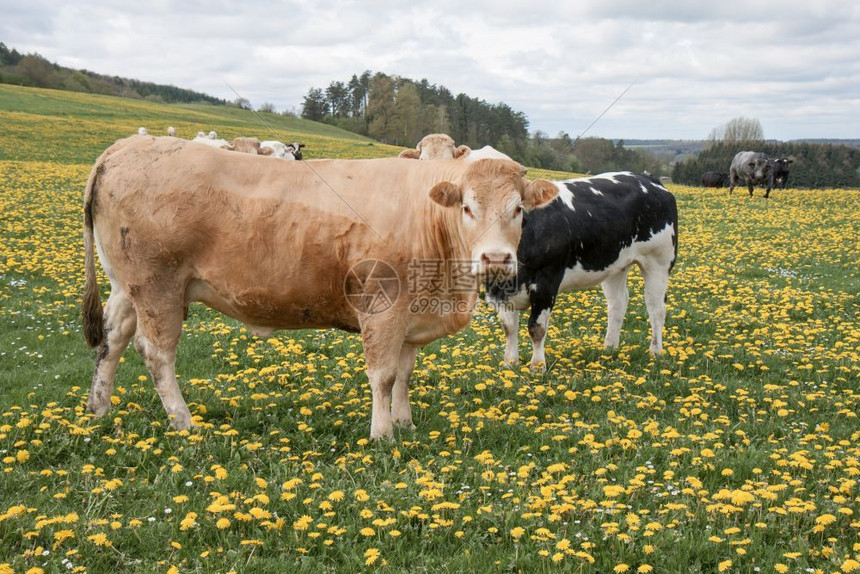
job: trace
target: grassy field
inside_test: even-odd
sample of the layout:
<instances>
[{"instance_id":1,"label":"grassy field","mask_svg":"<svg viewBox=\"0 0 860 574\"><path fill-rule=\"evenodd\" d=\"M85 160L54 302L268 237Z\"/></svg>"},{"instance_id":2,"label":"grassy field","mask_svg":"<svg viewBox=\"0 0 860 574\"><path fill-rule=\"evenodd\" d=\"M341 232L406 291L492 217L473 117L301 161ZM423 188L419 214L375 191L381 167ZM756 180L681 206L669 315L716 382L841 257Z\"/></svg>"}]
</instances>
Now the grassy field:
<instances>
[{"instance_id":1,"label":"grassy field","mask_svg":"<svg viewBox=\"0 0 860 574\"><path fill-rule=\"evenodd\" d=\"M860 572L860 211L860 190L775 190L768 201L719 190L674 187L681 219L679 260L670 282L664 356L654 359L647 354L648 330L638 271L631 274L631 299L620 351L601 350L606 311L600 289L560 296L549 335L547 374L501 368L504 342L499 325L483 303L469 328L423 349L412 381L416 431L400 431L395 442L369 443L370 398L358 337L334 330L280 333L260 340L224 317L196 305L187 321L177 366L183 391L198 424L192 432L172 432L138 354L129 349L118 371L113 411L101 420L84 413L94 357L80 333L79 299L82 288L81 196L90 164L106 145L144 125L157 134L170 123L188 138L199 130L268 137L254 114L206 106L167 106L129 100L0 86L0 513L0 572L319 572L323 571L684 573L693 572ZM308 144L307 158L391 156L399 150L301 120L276 118L276 130ZM529 354L523 322L521 355Z\"/></svg>"}]
</instances>

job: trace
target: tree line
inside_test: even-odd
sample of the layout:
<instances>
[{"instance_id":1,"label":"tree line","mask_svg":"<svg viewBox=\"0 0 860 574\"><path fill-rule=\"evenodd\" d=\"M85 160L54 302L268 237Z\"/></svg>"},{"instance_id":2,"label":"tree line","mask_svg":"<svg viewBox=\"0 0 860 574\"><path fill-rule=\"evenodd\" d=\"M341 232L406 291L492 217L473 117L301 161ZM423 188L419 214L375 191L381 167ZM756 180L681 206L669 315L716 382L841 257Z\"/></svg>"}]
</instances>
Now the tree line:
<instances>
[{"instance_id":1,"label":"tree line","mask_svg":"<svg viewBox=\"0 0 860 574\"><path fill-rule=\"evenodd\" d=\"M672 180L677 183L692 185L700 185L701 175L707 171L716 171L728 174L733 157L738 151L757 151L765 153L770 157L786 157L794 160L790 167L789 186L803 188L860 188L860 149L843 145L819 144L804 142L790 142L760 141L758 142L717 142L707 148L697 157L675 164L672 173Z\"/></svg>"},{"instance_id":2,"label":"tree line","mask_svg":"<svg viewBox=\"0 0 860 574\"><path fill-rule=\"evenodd\" d=\"M658 174L666 167L649 153L625 148L623 143L597 138L582 139L572 146L573 139L563 131L553 138L539 131L529 135L527 116L502 102L493 104L463 93L455 94L444 86L432 84L426 79L417 80L376 72L366 71L345 81L332 81L327 88L311 88L303 99L301 116L306 119L328 123L390 144L411 147L428 133L447 133L457 142L477 149L487 144L527 165L564 171L593 172L630 169Z\"/></svg>"},{"instance_id":3,"label":"tree line","mask_svg":"<svg viewBox=\"0 0 860 574\"><path fill-rule=\"evenodd\" d=\"M226 101L206 94L173 86L99 74L85 70L70 69L51 62L38 54L21 54L14 48L10 50L5 44L0 43L0 83L46 88L150 100L169 103L178 102L204 102L217 105L227 105Z\"/></svg>"},{"instance_id":4,"label":"tree line","mask_svg":"<svg viewBox=\"0 0 860 574\"><path fill-rule=\"evenodd\" d=\"M459 144L480 147L486 144L505 146L511 148L524 147L528 136L528 121L523 113L514 110L504 103L492 104L462 93L455 95L444 86L437 86L424 79L419 81L377 72L366 71L360 74L353 74L349 81L332 81L327 88L311 88L302 103L302 118L329 123L395 145L412 146L428 133L448 133Z\"/></svg>"}]
</instances>

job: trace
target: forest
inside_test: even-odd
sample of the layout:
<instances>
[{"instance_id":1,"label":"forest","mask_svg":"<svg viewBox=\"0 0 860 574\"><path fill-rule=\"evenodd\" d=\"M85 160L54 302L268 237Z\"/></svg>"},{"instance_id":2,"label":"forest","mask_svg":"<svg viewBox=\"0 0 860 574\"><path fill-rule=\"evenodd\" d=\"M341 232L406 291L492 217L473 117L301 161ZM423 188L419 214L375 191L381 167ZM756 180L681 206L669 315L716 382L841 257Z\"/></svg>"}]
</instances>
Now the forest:
<instances>
[{"instance_id":1,"label":"forest","mask_svg":"<svg viewBox=\"0 0 860 574\"><path fill-rule=\"evenodd\" d=\"M502 102L492 103L463 93L455 94L444 86L432 84L426 79L417 80L368 71L354 75L347 81L332 81L327 88L311 88L303 100L301 114L303 118L328 123L390 144L412 147L427 133L448 133L457 143L476 148L490 145L528 166L583 173L627 169L650 172L658 176L667 169L661 161L647 151L624 148L624 142L597 138L574 139L564 131L553 137L540 131L529 133L527 116Z\"/></svg>"}]
</instances>

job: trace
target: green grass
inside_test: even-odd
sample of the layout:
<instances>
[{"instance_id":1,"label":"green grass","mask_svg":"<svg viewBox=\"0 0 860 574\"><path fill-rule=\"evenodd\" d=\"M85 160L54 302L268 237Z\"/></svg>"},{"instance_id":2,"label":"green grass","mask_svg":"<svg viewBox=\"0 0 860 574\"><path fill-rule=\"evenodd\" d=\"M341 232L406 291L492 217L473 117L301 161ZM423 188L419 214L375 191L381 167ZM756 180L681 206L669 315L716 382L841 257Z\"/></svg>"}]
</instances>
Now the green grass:
<instances>
[{"instance_id":1,"label":"green grass","mask_svg":"<svg viewBox=\"0 0 860 574\"><path fill-rule=\"evenodd\" d=\"M294 572L381 570L395 572L624 572L756 572L849 572L860 551L860 361L859 190L777 191L767 200L676 186L681 222L679 260L670 282L665 355L653 360L647 353L648 328L639 273L631 272L631 299L618 352L602 351L605 307L600 289L562 295L554 312L548 343L549 371L544 376L500 367L505 345L497 321L483 305L468 329L423 348L411 385L416 431L399 431L394 442L369 443L370 399L358 337L333 330L284 332L267 339L254 338L232 320L194 304L185 326L177 364L182 390L199 423L192 433L168 431L163 409L137 353L129 348L117 374L114 409L98 421L83 412L94 360L80 333L79 298L82 282L80 199L89 164L106 132L126 134L145 113L153 125L174 123L179 107L71 94L63 142L47 138L37 158L29 155L40 128L57 120L66 93L0 87L0 98L12 98L27 121L0 136L0 299L0 560L21 572L37 566L51 572L78 567L91 571ZM398 150L307 132L307 139L345 156L371 149L382 156ZM523 319L521 356L530 356Z\"/></svg>"}]
</instances>

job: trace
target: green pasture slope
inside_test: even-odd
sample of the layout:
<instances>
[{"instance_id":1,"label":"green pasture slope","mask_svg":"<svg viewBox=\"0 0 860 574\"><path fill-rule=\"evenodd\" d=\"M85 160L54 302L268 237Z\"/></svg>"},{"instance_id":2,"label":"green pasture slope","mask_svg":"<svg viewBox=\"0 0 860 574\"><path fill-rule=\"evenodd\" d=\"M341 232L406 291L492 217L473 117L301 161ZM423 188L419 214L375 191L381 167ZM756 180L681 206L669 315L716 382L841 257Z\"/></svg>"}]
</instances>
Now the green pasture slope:
<instances>
[{"instance_id":1,"label":"green pasture slope","mask_svg":"<svg viewBox=\"0 0 860 574\"><path fill-rule=\"evenodd\" d=\"M664 356L648 356L648 328L638 271L631 272L631 298L619 351L602 351L605 307L599 288L560 296L552 318L546 375L502 368L504 341L497 321L482 303L468 329L424 348L411 383L416 429L397 431L395 442L369 442L370 398L358 337L335 330L285 332L260 340L232 320L193 305L180 346L176 372L198 426L191 432L172 432L139 356L130 348L119 368L111 413L98 421L84 412L94 356L80 333L79 299L82 286L81 196L90 164L108 144L145 126L155 135L171 124L185 137L214 128L220 135L268 137L254 114L224 107L170 105L0 85L0 560L0 572L591 572L595 573L848 572L860 570L860 277L860 190L775 190L770 199L674 186L680 213L679 259L670 282ZM306 121L266 116L285 139L308 143L307 157L394 156L398 149ZM521 357L531 354L523 320Z\"/></svg>"}]
</instances>

